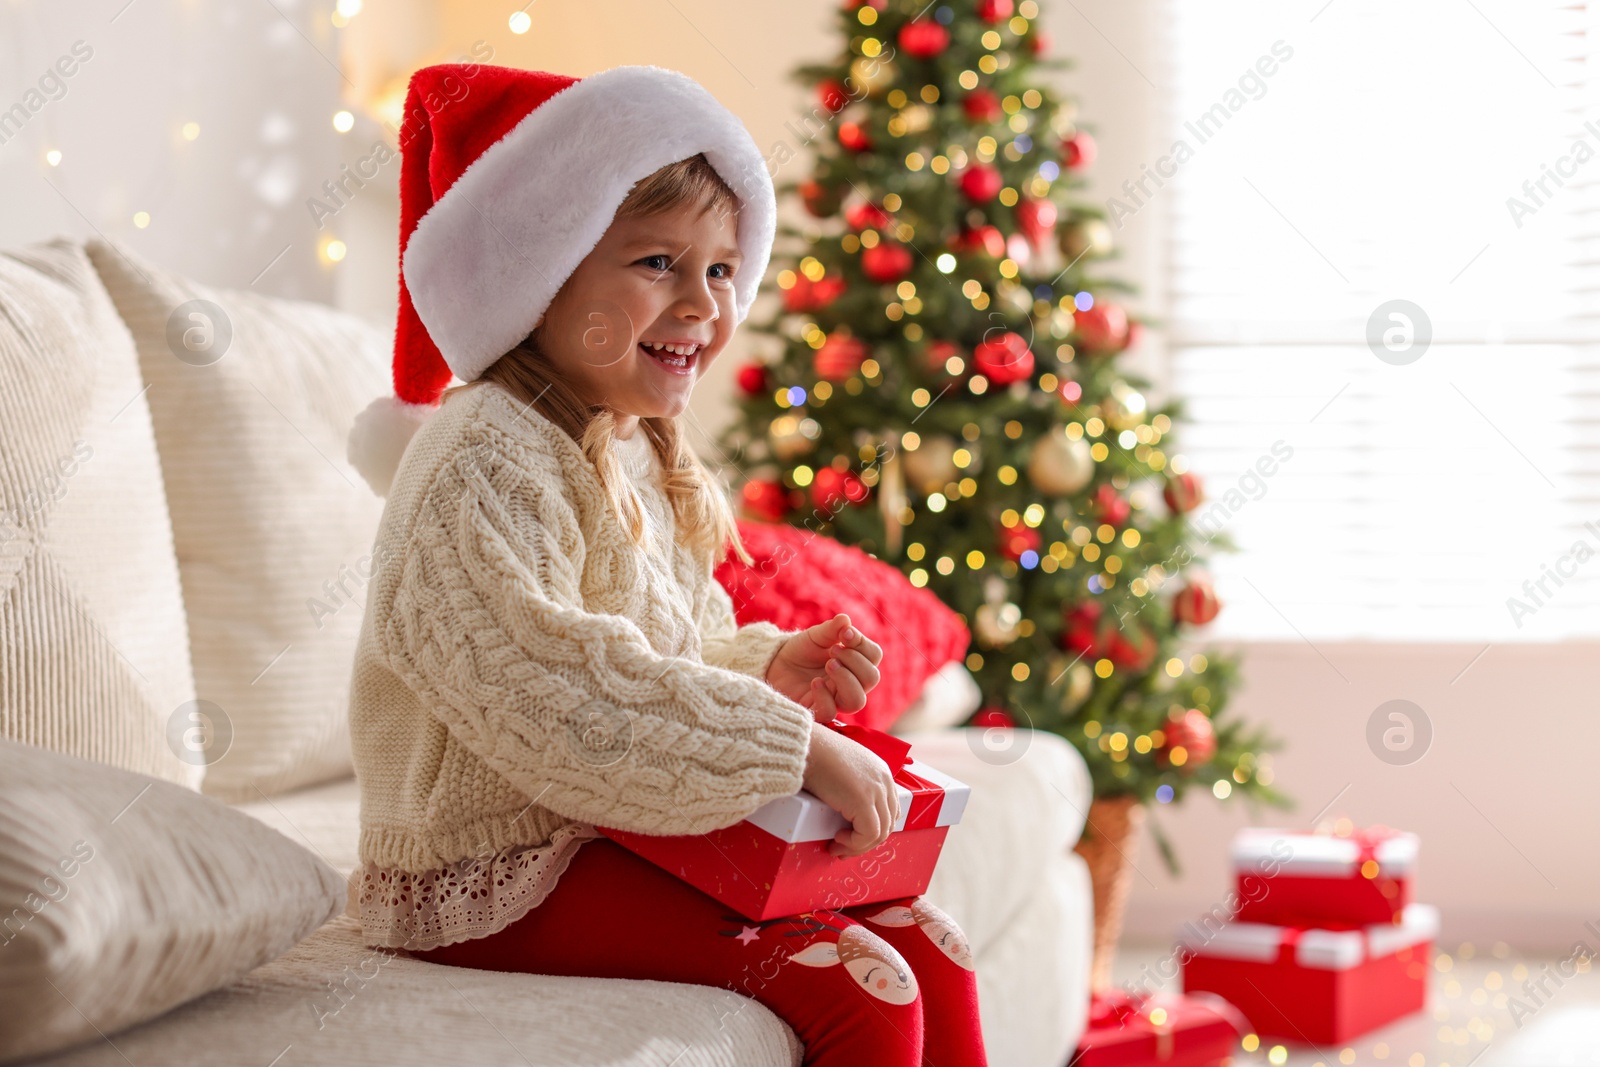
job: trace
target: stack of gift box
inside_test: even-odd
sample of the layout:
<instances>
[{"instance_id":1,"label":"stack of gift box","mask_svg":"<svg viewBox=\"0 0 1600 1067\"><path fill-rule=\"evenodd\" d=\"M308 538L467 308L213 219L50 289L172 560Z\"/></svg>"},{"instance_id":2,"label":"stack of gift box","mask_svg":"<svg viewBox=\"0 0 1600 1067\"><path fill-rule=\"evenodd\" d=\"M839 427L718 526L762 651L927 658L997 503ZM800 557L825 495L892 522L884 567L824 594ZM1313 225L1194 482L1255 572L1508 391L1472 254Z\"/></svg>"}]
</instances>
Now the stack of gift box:
<instances>
[{"instance_id":1,"label":"stack of gift box","mask_svg":"<svg viewBox=\"0 0 1600 1067\"><path fill-rule=\"evenodd\" d=\"M1180 934L1184 991L1216 994L1240 1009L1258 1036L1316 1044L1341 1043L1424 1007L1431 949L1439 926L1437 910L1411 900L1418 841L1415 835L1382 827L1356 830L1343 823L1328 834L1251 828L1238 833L1231 852L1236 884L1231 919L1225 910L1186 924Z\"/></svg>"}]
</instances>

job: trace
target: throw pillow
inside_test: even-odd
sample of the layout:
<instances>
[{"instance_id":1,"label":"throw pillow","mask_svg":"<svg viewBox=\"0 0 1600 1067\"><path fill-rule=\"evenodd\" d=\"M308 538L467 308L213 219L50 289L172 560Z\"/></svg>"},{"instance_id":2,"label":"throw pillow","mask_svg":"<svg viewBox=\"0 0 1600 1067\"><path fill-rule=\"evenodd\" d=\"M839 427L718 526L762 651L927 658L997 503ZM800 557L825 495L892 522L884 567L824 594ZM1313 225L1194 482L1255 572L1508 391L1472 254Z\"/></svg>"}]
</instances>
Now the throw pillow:
<instances>
[{"instance_id":1,"label":"throw pillow","mask_svg":"<svg viewBox=\"0 0 1600 1067\"><path fill-rule=\"evenodd\" d=\"M0 741L0 1005L0 1062L18 1061L107 1036L233 981L284 953L342 910L345 882L333 868L287 836L213 798L157 779L12 741Z\"/></svg>"},{"instance_id":2,"label":"throw pillow","mask_svg":"<svg viewBox=\"0 0 1600 1067\"><path fill-rule=\"evenodd\" d=\"M347 713L351 665L375 561L373 547L383 504L345 459L345 438L355 416L374 396L390 391L388 335L357 317L313 303L208 287L156 267L111 242L90 241L87 250L136 341L159 447L188 617L197 694L213 721L203 791L232 802L247 801L352 774Z\"/></svg>"},{"instance_id":3,"label":"throw pillow","mask_svg":"<svg viewBox=\"0 0 1600 1067\"><path fill-rule=\"evenodd\" d=\"M29 742L198 788L205 769L202 760L180 758L168 734L181 741L195 697L182 592L155 436L132 340L79 242L62 239L0 254L0 464L0 737Z\"/></svg>"}]
</instances>

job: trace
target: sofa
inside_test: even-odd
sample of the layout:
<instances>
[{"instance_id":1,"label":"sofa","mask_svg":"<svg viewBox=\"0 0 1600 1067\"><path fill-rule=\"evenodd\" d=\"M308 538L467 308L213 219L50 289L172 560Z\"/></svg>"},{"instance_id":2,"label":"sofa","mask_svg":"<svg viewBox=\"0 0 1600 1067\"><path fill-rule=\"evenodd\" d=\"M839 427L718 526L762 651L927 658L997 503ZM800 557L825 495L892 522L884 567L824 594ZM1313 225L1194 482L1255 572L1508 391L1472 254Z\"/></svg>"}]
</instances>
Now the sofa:
<instances>
[{"instance_id":1,"label":"sofa","mask_svg":"<svg viewBox=\"0 0 1600 1067\"><path fill-rule=\"evenodd\" d=\"M57 1013L77 1038L19 1062L78 1067L93 1064L408 1065L490 1064L773 1067L801 1064L803 1051L789 1026L757 1002L728 990L674 983L511 974L447 967L364 946L343 890L358 861L359 799L345 717L350 667L381 504L344 459L348 424L373 397L388 392L389 335L369 323L324 306L211 287L162 269L117 242L63 238L0 254L0 662L0 739L41 760L63 754L158 788L161 803L196 809L197 822L152 814L140 831L237 837L231 868L205 856L225 841L163 840L159 844L198 871L193 907L288 907L269 893L214 884L220 872L273 854L252 878L303 867L306 897L289 923L246 918L179 957L154 921L129 930L69 922L71 895L20 929L57 939L28 955L0 942L0 999L28 968L72 965L71 984L29 991L39 1006L87 988L121 1006L102 1015L80 999ZM996 1067L1057 1067L1068 1062L1086 1019L1092 934L1087 870L1074 851L1091 798L1089 775L1076 750L1052 733L958 727L976 707L977 689L958 659L934 673L891 727L921 760L971 786L970 802L948 837L927 894L966 930L975 958L989 1062ZM25 795L0 781L0 834L28 837L70 806L41 776ZM0 1056L42 1018L8 1008L0 1025ZM182 990L156 1013L120 984ZM87 901L110 884L91 861L80 878ZM257 845L235 816L276 833ZM20 884L0 859L0 895Z\"/></svg>"}]
</instances>

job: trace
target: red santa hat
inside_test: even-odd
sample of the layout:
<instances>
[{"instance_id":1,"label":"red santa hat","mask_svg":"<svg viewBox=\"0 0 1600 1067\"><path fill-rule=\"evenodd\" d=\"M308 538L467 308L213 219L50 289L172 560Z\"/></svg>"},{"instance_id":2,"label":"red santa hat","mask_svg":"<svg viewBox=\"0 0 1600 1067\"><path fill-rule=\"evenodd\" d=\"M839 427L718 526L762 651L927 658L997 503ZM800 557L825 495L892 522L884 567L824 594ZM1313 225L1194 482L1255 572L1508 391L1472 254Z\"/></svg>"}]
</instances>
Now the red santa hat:
<instances>
[{"instance_id":1,"label":"red santa hat","mask_svg":"<svg viewBox=\"0 0 1600 1067\"><path fill-rule=\"evenodd\" d=\"M410 79L400 137L400 289L393 366L394 397L381 397L358 416L349 436L347 457L379 495L387 495L405 448L453 377L470 382L529 335L556 292L600 240L633 185L662 167L701 153L741 199L737 242L745 265L734 277L738 323L747 316L768 262L776 227L776 198L766 163L743 123L697 82L680 72L649 65L615 67L583 78L482 64L441 64L418 69Z\"/></svg>"}]
</instances>

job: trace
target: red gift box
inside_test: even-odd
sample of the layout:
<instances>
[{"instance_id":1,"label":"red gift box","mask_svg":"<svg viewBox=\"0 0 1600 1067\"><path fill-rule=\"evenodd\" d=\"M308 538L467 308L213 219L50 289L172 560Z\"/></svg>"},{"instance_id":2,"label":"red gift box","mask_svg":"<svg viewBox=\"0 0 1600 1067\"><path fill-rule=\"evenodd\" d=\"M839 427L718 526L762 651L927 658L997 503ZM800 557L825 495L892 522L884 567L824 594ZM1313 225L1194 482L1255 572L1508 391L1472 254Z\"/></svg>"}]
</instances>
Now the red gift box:
<instances>
[{"instance_id":1,"label":"red gift box","mask_svg":"<svg viewBox=\"0 0 1600 1067\"><path fill-rule=\"evenodd\" d=\"M1253 828L1238 832L1231 849L1239 902L1234 917L1242 921L1290 925L1372 924L1396 922L1411 900L1413 875L1418 849L1417 835L1377 826L1343 836Z\"/></svg>"},{"instance_id":2,"label":"red gift box","mask_svg":"<svg viewBox=\"0 0 1600 1067\"><path fill-rule=\"evenodd\" d=\"M1116 990L1095 995L1091 1003L1088 1026L1071 1061L1072 1067L1144 1067L1153 1063L1174 1067L1221 1067L1228 1062L1249 1024L1229 1002L1208 993L1185 996L1158 993L1144 998Z\"/></svg>"},{"instance_id":3,"label":"red gift box","mask_svg":"<svg viewBox=\"0 0 1600 1067\"><path fill-rule=\"evenodd\" d=\"M1208 933L1190 924L1179 938L1185 950L1183 981L1184 991L1217 993L1241 1010L1259 1035L1311 1043L1341 1043L1424 1007L1431 948L1439 928L1438 911L1425 903L1408 905L1400 922L1338 928L1276 925L1234 921Z\"/></svg>"},{"instance_id":4,"label":"red gift box","mask_svg":"<svg viewBox=\"0 0 1600 1067\"><path fill-rule=\"evenodd\" d=\"M826 725L866 746L885 760L893 773L899 795L899 818L885 844L856 856L835 857L827 849L848 821L806 790L768 802L739 823L701 835L651 835L600 826L599 832L753 920L766 919L918 895L927 889L949 827L961 820L970 787L909 756L910 743L878 730L834 720Z\"/></svg>"}]
</instances>

